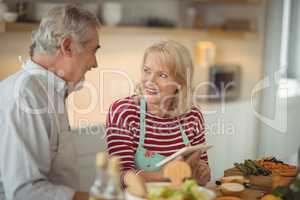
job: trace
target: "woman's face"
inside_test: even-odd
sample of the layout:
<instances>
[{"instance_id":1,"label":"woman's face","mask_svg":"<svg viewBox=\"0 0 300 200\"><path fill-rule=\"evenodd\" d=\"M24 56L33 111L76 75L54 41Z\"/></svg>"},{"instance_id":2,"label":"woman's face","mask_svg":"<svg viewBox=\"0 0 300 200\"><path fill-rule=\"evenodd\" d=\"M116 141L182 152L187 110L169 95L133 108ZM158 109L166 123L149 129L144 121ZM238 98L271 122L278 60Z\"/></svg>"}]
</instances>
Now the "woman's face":
<instances>
[{"instance_id":1,"label":"woman's face","mask_svg":"<svg viewBox=\"0 0 300 200\"><path fill-rule=\"evenodd\" d=\"M142 91L147 101L147 103L154 104L158 106L164 106L172 100L177 89L179 89L179 85L171 75L170 71L167 66L164 65L159 56L155 53L151 53L146 57L142 72L141 80L142 86ZM165 108L166 107L160 107Z\"/></svg>"}]
</instances>

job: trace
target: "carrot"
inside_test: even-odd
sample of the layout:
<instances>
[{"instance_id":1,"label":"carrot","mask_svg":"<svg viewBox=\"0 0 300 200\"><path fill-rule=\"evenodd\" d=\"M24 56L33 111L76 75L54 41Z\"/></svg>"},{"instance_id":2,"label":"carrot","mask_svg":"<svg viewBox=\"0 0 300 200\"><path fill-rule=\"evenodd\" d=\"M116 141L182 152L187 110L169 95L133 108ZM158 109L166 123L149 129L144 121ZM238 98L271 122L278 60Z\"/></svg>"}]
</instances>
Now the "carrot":
<instances>
[{"instance_id":1,"label":"carrot","mask_svg":"<svg viewBox=\"0 0 300 200\"><path fill-rule=\"evenodd\" d=\"M297 173L292 171L288 171L284 172L279 172L280 175L286 177L292 177L296 176Z\"/></svg>"}]
</instances>

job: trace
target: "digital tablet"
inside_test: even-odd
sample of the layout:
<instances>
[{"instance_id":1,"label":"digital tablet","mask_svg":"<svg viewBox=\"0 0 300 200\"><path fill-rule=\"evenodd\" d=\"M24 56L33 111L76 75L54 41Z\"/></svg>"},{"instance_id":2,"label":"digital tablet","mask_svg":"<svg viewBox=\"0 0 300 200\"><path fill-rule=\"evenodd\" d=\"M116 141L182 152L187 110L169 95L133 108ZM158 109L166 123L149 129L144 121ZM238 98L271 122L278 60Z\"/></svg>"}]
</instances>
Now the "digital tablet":
<instances>
[{"instance_id":1,"label":"digital tablet","mask_svg":"<svg viewBox=\"0 0 300 200\"><path fill-rule=\"evenodd\" d=\"M212 145L200 144L198 145L185 147L181 149L175 153L169 156L163 160L156 164L156 167L160 167L169 162L173 160L179 156L183 156L183 157L188 155L196 151L200 151L204 153L205 152L212 147Z\"/></svg>"}]
</instances>

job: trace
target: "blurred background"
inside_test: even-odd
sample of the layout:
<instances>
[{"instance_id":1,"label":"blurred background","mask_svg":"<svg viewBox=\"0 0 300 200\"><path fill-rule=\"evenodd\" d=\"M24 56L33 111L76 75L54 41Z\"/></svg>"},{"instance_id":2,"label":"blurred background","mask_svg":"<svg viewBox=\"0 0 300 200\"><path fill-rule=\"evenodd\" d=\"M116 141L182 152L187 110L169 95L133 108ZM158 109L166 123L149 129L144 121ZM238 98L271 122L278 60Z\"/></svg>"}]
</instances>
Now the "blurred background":
<instances>
[{"instance_id":1,"label":"blurred background","mask_svg":"<svg viewBox=\"0 0 300 200\"><path fill-rule=\"evenodd\" d=\"M79 148L79 160L81 167L81 188L89 188L94 176L92 171L95 152L105 149L103 126L109 106L114 100L134 94L134 86L139 80L143 54L145 49L155 42L171 39L184 44L190 51L194 62L195 72L194 76L195 102L202 110L205 117L207 132L207 143L215 145L213 149L209 150L209 161L215 178L222 176L225 169L232 167L233 163L268 155L275 156L286 161L293 160L300 145L300 127L297 116L300 111L300 88L299 84L300 74L299 57L300 5L299 0L128 0L68 1L12 0L0 0L0 81L12 74L21 68L20 57L24 60L28 58L31 32L38 28L38 23L44 14L53 6L71 2L79 3L98 16L103 26L99 31L102 48L97 54L99 68L87 74L87 83L83 89L69 96L68 103L70 122L76 136L76 141Z\"/></svg>"}]
</instances>

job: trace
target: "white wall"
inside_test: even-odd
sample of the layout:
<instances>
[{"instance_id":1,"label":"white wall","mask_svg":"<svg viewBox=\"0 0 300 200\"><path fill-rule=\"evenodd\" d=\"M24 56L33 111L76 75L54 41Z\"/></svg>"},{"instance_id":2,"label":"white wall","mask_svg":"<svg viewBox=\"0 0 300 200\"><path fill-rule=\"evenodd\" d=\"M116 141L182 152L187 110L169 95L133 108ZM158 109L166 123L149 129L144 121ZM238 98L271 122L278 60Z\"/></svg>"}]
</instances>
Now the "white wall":
<instances>
[{"instance_id":1,"label":"white wall","mask_svg":"<svg viewBox=\"0 0 300 200\"><path fill-rule=\"evenodd\" d=\"M280 115L281 117L274 120L272 124L276 126L272 126L262 123L261 126L261 130L260 134L262 139L260 145L260 156L268 156L272 155L284 160L290 160L291 157L298 152L298 148L300 148L300 126L299 122L300 102L300 96L294 96L296 97L283 98L278 97L274 106L274 110L276 115ZM287 127L283 130L277 129L281 127Z\"/></svg>"},{"instance_id":2,"label":"white wall","mask_svg":"<svg viewBox=\"0 0 300 200\"><path fill-rule=\"evenodd\" d=\"M258 122L253 112L258 101L256 99L253 106L249 100L246 101L234 102L229 102L224 105L206 105L204 110L206 110L205 121L207 132L207 143L215 145L212 149L208 151L209 161L212 171L213 179L220 178L223 174L224 170L233 167L234 162L241 162L245 159L256 159L258 134L257 130L258 126ZM213 111L217 112L213 114L209 113Z\"/></svg>"},{"instance_id":3,"label":"white wall","mask_svg":"<svg viewBox=\"0 0 300 200\"><path fill-rule=\"evenodd\" d=\"M300 59L298 53L299 52L300 52L300 15L299 10L300 12L300 1L296 0L291 0L291 19L290 17L291 22L290 26L289 51L289 67L287 71L287 76L290 78L294 78L300 81Z\"/></svg>"},{"instance_id":4,"label":"white wall","mask_svg":"<svg viewBox=\"0 0 300 200\"><path fill-rule=\"evenodd\" d=\"M263 95L261 111L261 116L264 116L266 120L260 122L260 133L259 154L260 156L269 155L277 156L279 158L286 160L298 151L297 150L300 146L300 135L299 131L300 127L298 115L300 108L300 96L288 97L287 93L293 93L287 84L279 84L279 80L284 78L284 70L282 74L277 72L285 66L283 64L291 60L285 60L283 55L282 34L283 30L282 28L283 4L284 0L269 0L267 6L267 19L265 52L264 67L265 65L264 75L269 81L267 86L263 91ZM297 57L297 52L289 52ZM284 95L279 95L283 89Z\"/></svg>"}]
</instances>

